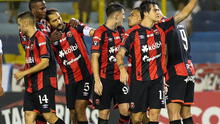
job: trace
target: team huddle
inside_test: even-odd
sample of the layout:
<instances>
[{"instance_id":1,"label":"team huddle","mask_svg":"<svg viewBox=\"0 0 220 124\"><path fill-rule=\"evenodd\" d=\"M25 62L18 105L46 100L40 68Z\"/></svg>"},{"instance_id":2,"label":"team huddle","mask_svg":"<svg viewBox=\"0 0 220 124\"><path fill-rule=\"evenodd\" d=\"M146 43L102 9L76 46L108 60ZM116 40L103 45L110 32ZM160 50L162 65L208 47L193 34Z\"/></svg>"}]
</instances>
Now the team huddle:
<instances>
[{"instance_id":1,"label":"team huddle","mask_svg":"<svg viewBox=\"0 0 220 124\"><path fill-rule=\"evenodd\" d=\"M82 23L75 19L71 19L68 23L62 21L59 11L55 9L46 9L46 4L44 0L30 0L29 5L30 10L21 14L17 17L17 21L20 32L20 37L21 43L25 51L25 56L26 62L24 71L17 72L14 76L17 80L24 78L25 83L24 104L24 115L26 124L46 124L46 122L53 124L64 124L64 121L56 115L55 106L55 92L57 88L57 64L59 65L64 77L66 100L67 107L70 111L71 119L73 124L88 124L86 113L86 108L90 102L95 108L99 110L98 124L108 124L109 116L111 107L113 101L114 107L119 109L120 118L118 120L118 124L159 124L160 109L167 107L170 124L194 124L190 110L194 99L194 83L193 76L195 72L191 61L190 50L190 46L184 26L177 24L190 15L198 0L191 0L180 13L172 17L168 18L163 15L156 0L146 0L142 2L139 8L134 8L131 12L128 18L128 26L131 28L125 31L123 24L125 17L125 10L124 6L118 3L111 3L106 6L106 23L96 29L92 28L87 25ZM93 37L91 49L91 60L84 42L83 36ZM92 98L92 102L88 101Z\"/></svg>"}]
</instances>

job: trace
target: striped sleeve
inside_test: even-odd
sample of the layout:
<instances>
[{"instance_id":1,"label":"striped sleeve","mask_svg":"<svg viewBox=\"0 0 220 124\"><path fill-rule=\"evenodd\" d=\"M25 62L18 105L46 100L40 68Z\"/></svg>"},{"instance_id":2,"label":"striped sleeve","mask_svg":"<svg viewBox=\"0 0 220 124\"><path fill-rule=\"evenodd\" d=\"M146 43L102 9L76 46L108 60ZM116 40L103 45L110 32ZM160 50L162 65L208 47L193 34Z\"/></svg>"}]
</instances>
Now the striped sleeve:
<instances>
[{"instance_id":1,"label":"striped sleeve","mask_svg":"<svg viewBox=\"0 0 220 124\"><path fill-rule=\"evenodd\" d=\"M103 39L104 32L101 30L96 30L94 34L93 40L92 43L91 51L92 53L96 52L100 53L101 51L102 45L101 47L102 43L100 42L103 42L104 38Z\"/></svg>"},{"instance_id":2,"label":"striped sleeve","mask_svg":"<svg viewBox=\"0 0 220 124\"><path fill-rule=\"evenodd\" d=\"M37 37L38 43L40 55L41 58L49 58L50 57L49 53L48 49L49 51L48 43L50 42L46 40L48 40L46 36L41 32L37 35Z\"/></svg>"}]
</instances>

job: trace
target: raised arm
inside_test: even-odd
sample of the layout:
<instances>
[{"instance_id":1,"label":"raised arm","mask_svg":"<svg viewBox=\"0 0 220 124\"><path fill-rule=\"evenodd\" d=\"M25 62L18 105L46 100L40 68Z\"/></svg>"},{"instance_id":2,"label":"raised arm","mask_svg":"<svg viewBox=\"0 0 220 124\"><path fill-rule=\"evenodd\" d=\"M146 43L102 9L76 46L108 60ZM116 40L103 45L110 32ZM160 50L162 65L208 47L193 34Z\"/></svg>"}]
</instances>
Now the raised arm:
<instances>
[{"instance_id":1,"label":"raised arm","mask_svg":"<svg viewBox=\"0 0 220 124\"><path fill-rule=\"evenodd\" d=\"M190 0L190 1L183 9L183 10L176 15L174 17L175 23L177 24L184 20L186 18L191 14L197 3L197 0Z\"/></svg>"}]
</instances>

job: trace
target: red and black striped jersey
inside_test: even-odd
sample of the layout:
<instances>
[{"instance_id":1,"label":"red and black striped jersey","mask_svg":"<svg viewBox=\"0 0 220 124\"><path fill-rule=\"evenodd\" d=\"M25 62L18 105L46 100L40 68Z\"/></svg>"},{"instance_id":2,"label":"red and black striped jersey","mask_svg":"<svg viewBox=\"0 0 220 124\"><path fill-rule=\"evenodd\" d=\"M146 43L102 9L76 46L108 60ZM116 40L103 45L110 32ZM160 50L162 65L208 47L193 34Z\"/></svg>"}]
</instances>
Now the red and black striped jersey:
<instances>
[{"instance_id":1,"label":"red and black striped jersey","mask_svg":"<svg viewBox=\"0 0 220 124\"><path fill-rule=\"evenodd\" d=\"M56 73L57 75L56 68L56 63L53 51L52 51L48 40L49 40L47 36L45 36L45 34L39 31L36 31L36 32L25 45L25 58L26 60L25 69L29 69L34 66L40 63L42 57L43 58L48 58L49 60L49 66L46 68L36 73L25 76L25 83L27 92L35 92L40 90L45 87L51 86L55 88L57 88L57 80Z\"/></svg>"},{"instance_id":2,"label":"red and black striped jersey","mask_svg":"<svg viewBox=\"0 0 220 124\"><path fill-rule=\"evenodd\" d=\"M36 28L48 36L49 36L50 31L51 31L49 26L46 20L44 19L40 20L42 21L36 23ZM23 47L25 47L26 43L28 42L29 38L21 32L19 32L20 41Z\"/></svg>"},{"instance_id":3,"label":"red and black striped jersey","mask_svg":"<svg viewBox=\"0 0 220 124\"><path fill-rule=\"evenodd\" d=\"M166 36L165 38L166 31L171 30L174 26L174 20L175 19L171 18L160 22L160 23L156 24L151 28L144 27L140 25L137 25L128 30L125 34L124 41L121 47L126 49L127 51L126 55L130 55L131 57L132 71L131 80L137 80L142 81L153 80L157 79L163 75L167 71L166 66L166 57L165 59L166 54L165 41Z\"/></svg>"},{"instance_id":4,"label":"red and black striped jersey","mask_svg":"<svg viewBox=\"0 0 220 124\"><path fill-rule=\"evenodd\" d=\"M124 28L120 26L114 31L110 29L104 25L102 25L96 30L94 34L92 46L91 51L93 53L95 52L100 53L99 62L99 69L100 77L105 78L117 80L119 80L120 76L120 74L118 66L116 62L116 55L118 51L123 38L124 32Z\"/></svg>"},{"instance_id":5,"label":"red and black striped jersey","mask_svg":"<svg viewBox=\"0 0 220 124\"><path fill-rule=\"evenodd\" d=\"M78 82L91 75L92 75L91 63L82 37L83 33L84 25L79 25L75 28L72 28L69 24L65 24L65 27L63 31L62 32L62 36L60 40L55 42L52 44L52 48L55 54L58 64L59 64L64 75L65 82L66 84L70 84L72 82Z\"/></svg>"},{"instance_id":6,"label":"red and black striped jersey","mask_svg":"<svg viewBox=\"0 0 220 124\"><path fill-rule=\"evenodd\" d=\"M187 33L184 26L182 25L177 25L174 29L168 32L166 38L168 50L168 62L167 67L169 76L177 75L182 76L191 76L195 74L195 71L191 59L192 61L192 58L190 54L191 48L191 46L189 40L187 36Z\"/></svg>"}]
</instances>

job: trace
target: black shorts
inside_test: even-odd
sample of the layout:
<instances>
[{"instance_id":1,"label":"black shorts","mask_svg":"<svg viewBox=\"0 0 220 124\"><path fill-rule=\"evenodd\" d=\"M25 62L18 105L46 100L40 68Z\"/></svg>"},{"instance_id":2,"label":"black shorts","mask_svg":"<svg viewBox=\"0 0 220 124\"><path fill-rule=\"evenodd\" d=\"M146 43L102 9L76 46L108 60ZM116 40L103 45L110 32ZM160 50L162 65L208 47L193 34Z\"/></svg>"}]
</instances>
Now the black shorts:
<instances>
[{"instance_id":1,"label":"black shorts","mask_svg":"<svg viewBox=\"0 0 220 124\"><path fill-rule=\"evenodd\" d=\"M89 77L81 81L77 82L71 82L70 84L66 85L65 90L66 88L66 96L67 108L71 109L75 109L75 101L78 100L89 100L91 93L93 81L91 76L89 76Z\"/></svg>"},{"instance_id":2,"label":"black shorts","mask_svg":"<svg viewBox=\"0 0 220 124\"><path fill-rule=\"evenodd\" d=\"M130 108L131 112L135 113L140 112L146 112L146 111L148 108L153 109L159 109L164 108L165 104L163 88L163 82L162 78L160 78L155 80L149 81L131 81L130 93L131 97Z\"/></svg>"},{"instance_id":3,"label":"black shorts","mask_svg":"<svg viewBox=\"0 0 220 124\"><path fill-rule=\"evenodd\" d=\"M44 88L39 91L34 93L30 93L26 91L25 90L24 97L24 111L33 111L43 113L52 112L50 111L55 112L55 90L57 90L51 87L46 87Z\"/></svg>"},{"instance_id":4,"label":"black shorts","mask_svg":"<svg viewBox=\"0 0 220 124\"><path fill-rule=\"evenodd\" d=\"M101 81L103 86L103 91L101 96L94 94L93 99L93 103L95 107L96 108L100 110L106 109L110 109L112 101L113 99L114 104L129 103L129 88L118 80L102 79L101 77Z\"/></svg>"},{"instance_id":5,"label":"black shorts","mask_svg":"<svg viewBox=\"0 0 220 124\"><path fill-rule=\"evenodd\" d=\"M194 81L192 76L173 76L172 78L171 76L167 83L169 85L168 90L167 97L168 95L167 103L175 102L178 103L182 103L188 105L189 105L193 104L194 98Z\"/></svg>"}]
</instances>

